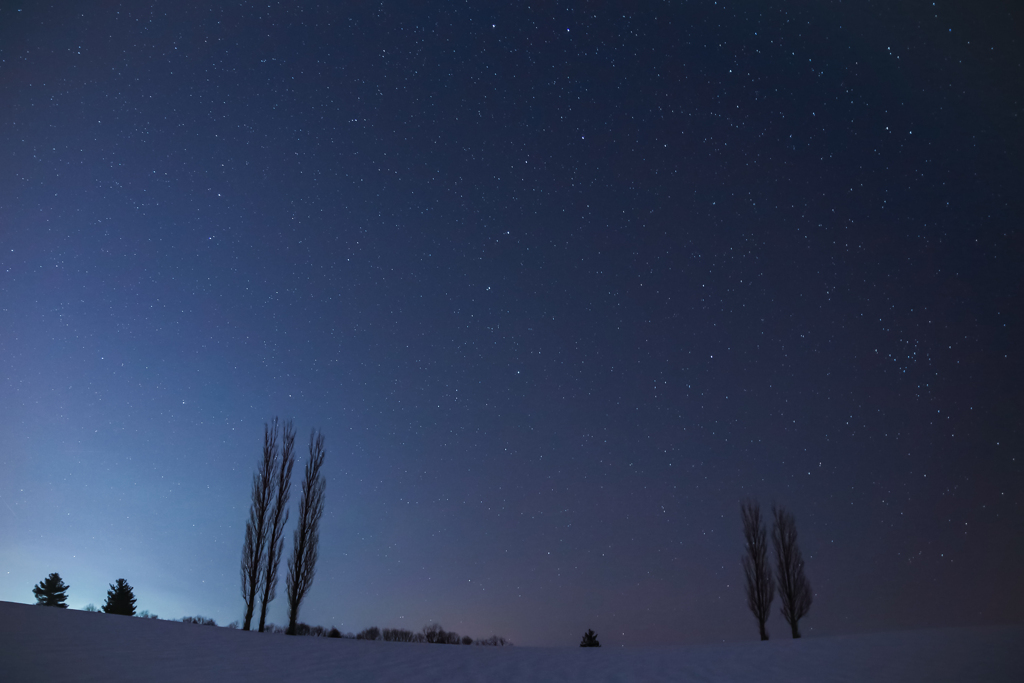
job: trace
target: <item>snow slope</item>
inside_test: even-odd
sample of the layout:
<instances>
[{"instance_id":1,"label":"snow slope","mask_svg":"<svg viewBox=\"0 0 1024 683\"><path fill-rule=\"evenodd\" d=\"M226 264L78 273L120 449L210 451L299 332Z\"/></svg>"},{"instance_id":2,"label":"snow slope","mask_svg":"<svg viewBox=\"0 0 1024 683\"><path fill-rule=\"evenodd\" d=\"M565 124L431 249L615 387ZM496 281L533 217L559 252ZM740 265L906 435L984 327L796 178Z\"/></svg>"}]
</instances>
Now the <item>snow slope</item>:
<instances>
[{"instance_id":1,"label":"snow slope","mask_svg":"<svg viewBox=\"0 0 1024 683\"><path fill-rule=\"evenodd\" d=\"M375 642L262 634L211 627L0 602L0 681L146 681L154 683L188 681L339 681L424 683L474 681L513 682L690 681L713 682L930 681L982 682L1024 681L1024 626L933 630L675 648L602 649L456 646Z\"/></svg>"}]
</instances>

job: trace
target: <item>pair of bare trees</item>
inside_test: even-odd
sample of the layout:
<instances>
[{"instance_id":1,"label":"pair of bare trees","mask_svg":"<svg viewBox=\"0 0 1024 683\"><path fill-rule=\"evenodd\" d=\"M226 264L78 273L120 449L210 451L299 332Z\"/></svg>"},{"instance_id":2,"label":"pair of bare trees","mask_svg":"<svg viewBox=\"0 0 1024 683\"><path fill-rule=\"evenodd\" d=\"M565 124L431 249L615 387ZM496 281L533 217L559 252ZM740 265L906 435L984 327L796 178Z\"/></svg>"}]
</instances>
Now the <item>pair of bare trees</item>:
<instances>
[{"instance_id":1,"label":"pair of bare trees","mask_svg":"<svg viewBox=\"0 0 1024 683\"><path fill-rule=\"evenodd\" d=\"M283 553L283 530L289 518L288 504L290 497L292 472L295 462L295 431L290 421L284 423L278 448L278 421L276 417L270 425L265 425L263 452L253 479L250 511L246 526L241 565L241 588L246 607L243 630L249 630L258 600L260 605L259 632L265 631L267 606L276 596L280 560ZM325 454L323 436L315 429L310 436L309 452L299 505L299 519L294 533L292 555L289 560L286 580L289 605L289 634L294 634L300 605L311 587L318 555L319 524L324 508L325 480L321 472Z\"/></svg>"},{"instance_id":2,"label":"pair of bare trees","mask_svg":"<svg viewBox=\"0 0 1024 683\"><path fill-rule=\"evenodd\" d=\"M813 597L810 584L804 573L804 562L797 541L797 534L794 516L782 507L772 506L773 521L772 542L775 553L777 578L773 577L768 558L767 534L758 501L748 500L741 503L741 514L746 545L746 554L741 558L745 576L748 605L758 622L761 640L770 639L765 627L777 586L782 605L781 613L790 626L793 638L801 638L798 623L808 613Z\"/></svg>"}]
</instances>

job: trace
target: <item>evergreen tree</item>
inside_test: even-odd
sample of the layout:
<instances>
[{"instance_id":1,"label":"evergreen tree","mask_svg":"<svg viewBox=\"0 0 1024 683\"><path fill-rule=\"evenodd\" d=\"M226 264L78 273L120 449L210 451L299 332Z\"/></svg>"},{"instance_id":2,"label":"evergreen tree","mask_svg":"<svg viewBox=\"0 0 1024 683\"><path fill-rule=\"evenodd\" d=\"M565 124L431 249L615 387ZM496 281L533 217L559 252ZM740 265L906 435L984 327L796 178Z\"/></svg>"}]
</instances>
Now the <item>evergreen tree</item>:
<instances>
[{"instance_id":1,"label":"evergreen tree","mask_svg":"<svg viewBox=\"0 0 1024 683\"><path fill-rule=\"evenodd\" d=\"M119 577L114 584L110 584L106 601L102 609L103 613L130 616L134 616L136 600L132 588L125 579Z\"/></svg>"},{"instance_id":2,"label":"evergreen tree","mask_svg":"<svg viewBox=\"0 0 1024 683\"><path fill-rule=\"evenodd\" d=\"M580 647L601 647L596 634L592 629L589 629L583 636Z\"/></svg>"},{"instance_id":3,"label":"evergreen tree","mask_svg":"<svg viewBox=\"0 0 1024 683\"><path fill-rule=\"evenodd\" d=\"M33 588L33 593L35 596L37 605L49 606L63 608L67 608L66 599L69 586L65 585L58 573L51 573L47 578L42 581Z\"/></svg>"}]
</instances>

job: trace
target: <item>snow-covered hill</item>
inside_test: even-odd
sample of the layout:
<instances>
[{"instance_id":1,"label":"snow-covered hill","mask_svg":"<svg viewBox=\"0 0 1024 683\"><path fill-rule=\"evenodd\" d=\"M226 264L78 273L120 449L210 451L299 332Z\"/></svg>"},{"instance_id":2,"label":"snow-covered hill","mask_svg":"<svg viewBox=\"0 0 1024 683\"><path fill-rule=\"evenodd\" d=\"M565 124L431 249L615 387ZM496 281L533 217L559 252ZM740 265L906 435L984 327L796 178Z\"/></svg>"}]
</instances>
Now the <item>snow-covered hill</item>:
<instances>
[{"instance_id":1,"label":"snow-covered hill","mask_svg":"<svg viewBox=\"0 0 1024 683\"><path fill-rule=\"evenodd\" d=\"M262 634L211 627L0 602L0 680L9 683L28 681L180 682L215 681L338 681L423 683L430 682L554 682L647 681L758 682L887 681L1024 682L1024 626L931 630L720 645L668 648L612 649L452 646L375 642Z\"/></svg>"}]
</instances>

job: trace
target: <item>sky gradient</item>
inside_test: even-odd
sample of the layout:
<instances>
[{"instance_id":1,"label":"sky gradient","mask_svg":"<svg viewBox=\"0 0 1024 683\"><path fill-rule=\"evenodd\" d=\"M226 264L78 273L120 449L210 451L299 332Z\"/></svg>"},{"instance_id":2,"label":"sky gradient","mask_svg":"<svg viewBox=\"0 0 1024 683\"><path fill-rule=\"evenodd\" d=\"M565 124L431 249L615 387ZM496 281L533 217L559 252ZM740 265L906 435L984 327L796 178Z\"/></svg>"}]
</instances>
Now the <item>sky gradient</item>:
<instances>
[{"instance_id":1,"label":"sky gradient","mask_svg":"<svg viewBox=\"0 0 1024 683\"><path fill-rule=\"evenodd\" d=\"M801 628L806 635L1017 621L1024 608L1021 304L1024 54L1021 10L1011 3L776 2L516 3L124 3L0 6L0 600L31 602L31 586L56 570L70 586L70 606L101 605L109 582L126 577L143 608L167 618L201 614L225 623L242 618L239 566L250 484L268 419L294 419L299 437L292 520L311 428L326 437L326 503L317 576L299 620L354 631L372 625L418 629L430 621L480 638L497 632L522 645L574 645L589 627L609 646L757 639L742 589L740 499L782 504L795 514L815 601ZM283 581L268 619L286 621ZM768 631L787 637L776 599Z\"/></svg>"}]
</instances>

